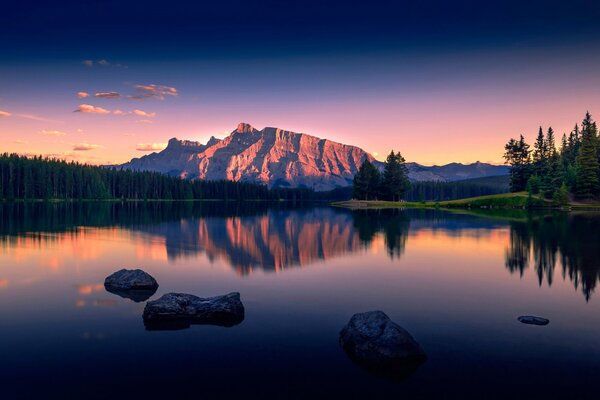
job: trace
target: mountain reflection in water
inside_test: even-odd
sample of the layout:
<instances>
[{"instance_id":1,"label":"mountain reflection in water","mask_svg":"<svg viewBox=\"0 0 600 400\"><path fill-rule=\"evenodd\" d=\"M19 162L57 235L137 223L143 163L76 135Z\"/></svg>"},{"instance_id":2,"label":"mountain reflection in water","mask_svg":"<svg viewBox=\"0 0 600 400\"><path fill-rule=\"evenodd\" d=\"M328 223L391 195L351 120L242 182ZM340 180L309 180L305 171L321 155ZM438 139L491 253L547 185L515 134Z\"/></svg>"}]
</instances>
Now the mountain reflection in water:
<instances>
[{"instance_id":1,"label":"mountain reflection in water","mask_svg":"<svg viewBox=\"0 0 600 400\"><path fill-rule=\"evenodd\" d=\"M451 237L490 237L493 233L505 230L510 233L506 246L505 264L508 271L522 275L532 265L540 285L551 286L557 275L570 281L589 300L600 279L600 251L596 244L600 242L600 215L559 213L544 215L515 211L476 214L470 213L453 213L436 210L360 210L352 211L330 207L294 206L256 202L241 203L229 202L160 202L110 203L28 203L4 204L0 206L0 246L8 246L27 241L27 247L69 240L75 241L91 228L118 228L148 243L163 246L170 261L205 254L210 261L221 260L241 275L247 275L258 269L265 271L280 271L367 250L374 246L385 246L390 259L400 258L413 240L419 240L423 231L433 235L442 233Z\"/></svg>"}]
</instances>

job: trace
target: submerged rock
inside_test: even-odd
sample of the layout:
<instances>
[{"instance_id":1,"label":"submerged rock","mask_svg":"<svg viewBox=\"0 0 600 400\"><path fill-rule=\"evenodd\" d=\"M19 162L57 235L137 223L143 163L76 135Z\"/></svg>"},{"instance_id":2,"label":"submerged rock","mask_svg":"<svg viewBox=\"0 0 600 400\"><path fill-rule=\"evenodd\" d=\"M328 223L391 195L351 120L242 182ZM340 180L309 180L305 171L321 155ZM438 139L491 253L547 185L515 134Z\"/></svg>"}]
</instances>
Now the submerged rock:
<instances>
[{"instance_id":1,"label":"submerged rock","mask_svg":"<svg viewBox=\"0 0 600 400\"><path fill-rule=\"evenodd\" d=\"M377 373L386 377L399 380L411 373L426 359L426 355L421 347L407 331L395 323L382 311L372 311L353 315L350 321L340 332L340 343L351 359Z\"/></svg>"},{"instance_id":2,"label":"submerged rock","mask_svg":"<svg viewBox=\"0 0 600 400\"><path fill-rule=\"evenodd\" d=\"M168 293L156 300L148 302L145 307L143 314L144 323L147 329L151 330L176 329L186 329L192 324L206 324L224 326L234 326L243 321L245 311L238 292L234 292L225 295L207 298L201 298L190 294L176 293Z\"/></svg>"},{"instance_id":3,"label":"submerged rock","mask_svg":"<svg viewBox=\"0 0 600 400\"><path fill-rule=\"evenodd\" d=\"M104 283L105 289L109 292L120 296L124 298L128 298L136 302L144 301L151 297L156 291L159 285L153 277L147 273L139 269L132 270L122 269L107 277Z\"/></svg>"},{"instance_id":4,"label":"submerged rock","mask_svg":"<svg viewBox=\"0 0 600 400\"><path fill-rule=\"evenodd\" d=\"M533 325L543 326L548 325L550 321L548 319L536 316L519 316L518 319L521 323Z\"/></svg>"}]
</instances>

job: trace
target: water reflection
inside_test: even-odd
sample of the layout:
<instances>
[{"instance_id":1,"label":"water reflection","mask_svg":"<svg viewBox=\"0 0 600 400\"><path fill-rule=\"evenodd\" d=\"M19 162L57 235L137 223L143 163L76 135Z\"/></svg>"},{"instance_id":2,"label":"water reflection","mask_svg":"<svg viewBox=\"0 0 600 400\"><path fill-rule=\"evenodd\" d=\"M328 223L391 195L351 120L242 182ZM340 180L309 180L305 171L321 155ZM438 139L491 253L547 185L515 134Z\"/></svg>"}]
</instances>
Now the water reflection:
<instances>
[{"instance_id":1,"label":"water reflection","mask_svg":"<svg viewBox=\"0 0 600 400\"><path fill-rule=\"evenodd\" d=\"M532 264L540 286L545 283L550 286L556 278L556 269L559 268L563 279L569 279L578 290L580 288L587 301L590 299L600 279L600 249L598 245L600 241L600 215L591 213L579 214L558 213L537 218L524 218L510 223L510 240L506 255L506 267L512 272L517 272L522 276L527 268Z\"/></svg>"},{"instance_id":2,"label":"water reflection","mask_svg":"<svg viewBox=\"0 0 600 400\"><path fill-rule=\"evenodd\" d=\"M600 279L600 251L597 246L600 241L600 214L559 213L544 215L513 211L451 213L437 210L363 210L351 211L329 207L291 206L285 204L217 202L140 202L136 203L21 203L0 205L0 247L13 253L15 262L26 259L28 249L53 246L62 249L41 259L39 265L49 272L61 270L68 248L74 258L83 261L102 259L110 247L99 247L95 241L101 236L114 242L110 251L120 242L134 243L139 260L173 261L205 255L210 261L218 261L233 268L239 275L246 276L256 271L277 272L355 253L384 248L391 260L398 260L412 247L431 242L432 253L445 251L443 246L467 245L467 241L455 242L453 238L481 241L506 248L504 262L507 270L522 277L529 268L534 272L539 284L551 286L556 279L569 280L589 301ZM103 289L101 284L85 284L76 289L83 296ZM12 276L0 276L0 290L8 287Z\"/></svg>"}]
</instances>

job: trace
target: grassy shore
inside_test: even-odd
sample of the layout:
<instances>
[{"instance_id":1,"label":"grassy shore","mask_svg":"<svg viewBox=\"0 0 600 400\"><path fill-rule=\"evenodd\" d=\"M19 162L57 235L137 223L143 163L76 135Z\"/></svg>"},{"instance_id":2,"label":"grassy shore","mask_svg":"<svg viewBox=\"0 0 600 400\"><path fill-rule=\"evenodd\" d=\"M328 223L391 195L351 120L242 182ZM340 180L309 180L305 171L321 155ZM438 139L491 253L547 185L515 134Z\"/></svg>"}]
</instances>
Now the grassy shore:
<instances>
[{"instance_id":1,"label":"grassy shore","mask_svg":"<svg viewBox=\"0 0 600 400\"><path fill-rule=\"evenodd\" d=\"M600 210L600 203L577 203L573 202L568 205L559 207L548 200L543 199L538 196L532 196L530 206L527 192L519 192L515 193L507 193L445 201L434 202L430 201L425 202L402 202L380 201L372 201L352 200L331 203L335 206L357 209L368 208L490 208L521 209L530 207L537 209L560 209L595 210Z\"/></svg>"}]
</instances>

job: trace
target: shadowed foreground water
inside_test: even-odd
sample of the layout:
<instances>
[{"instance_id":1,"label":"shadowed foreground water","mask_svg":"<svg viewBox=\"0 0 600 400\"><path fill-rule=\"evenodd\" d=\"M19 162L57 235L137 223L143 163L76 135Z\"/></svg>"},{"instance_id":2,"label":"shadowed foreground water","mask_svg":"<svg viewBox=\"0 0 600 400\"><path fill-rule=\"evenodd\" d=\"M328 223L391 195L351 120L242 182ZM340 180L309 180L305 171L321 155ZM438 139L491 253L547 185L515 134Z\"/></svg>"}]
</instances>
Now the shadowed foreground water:
<instances>
[{"instance_id":1,"label":"shadowed foreground water","mask_svg":"<svg viewBox=\"0 0 600 400\"><path fill-rule=\"evenodd\" d=\"M187 394L209 398L273 398L411 396L490 398L494 397L597 398L597 378L600 373L600 312L598 286L600 275L600 214L455 213L431 210L349 211L326 207L295 208L259 203L158 203L0 204L0 380L3 398L125 397L125 393L152 399ZM246 310L244 321L232 327L196 325L177 331L147 331L141 318L144 304L105 291L103 278L121 268L141 268L153 275L161 285L151 300L169 292L185 292L205 297L239 291ZM427 353L429 359L403 380L368 371L348 358L338 344L338 333L354 313L381 309L413 335ZM523 325L516 318L521 315L539 315L551 320L548 326Z\"/></svg>"}]
</instances>

